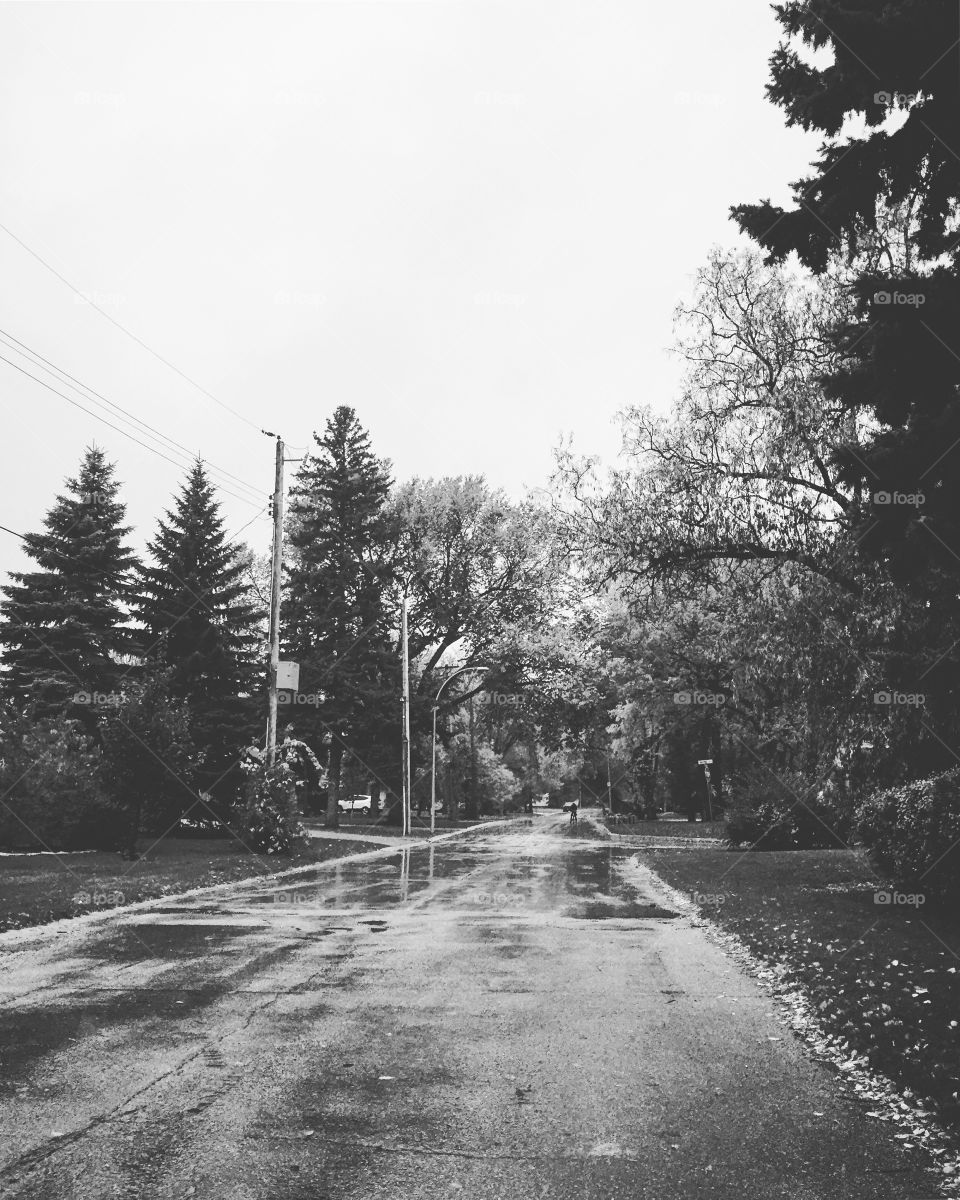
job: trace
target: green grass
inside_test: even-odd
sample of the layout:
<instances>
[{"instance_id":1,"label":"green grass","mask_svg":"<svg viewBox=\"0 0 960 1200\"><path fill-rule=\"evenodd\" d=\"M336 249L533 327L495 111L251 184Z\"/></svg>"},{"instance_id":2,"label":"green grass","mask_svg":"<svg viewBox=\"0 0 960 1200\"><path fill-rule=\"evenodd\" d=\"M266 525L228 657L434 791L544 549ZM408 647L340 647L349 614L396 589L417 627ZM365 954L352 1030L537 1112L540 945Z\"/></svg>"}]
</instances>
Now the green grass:
<instances>
[{"instance_id":1,"label":"green grass","mask_svg":"<svg viewBox=\"0 0 960 1200\"><path fill-rule=\"evenodd\" d=\"M709 918L740 937L759 959L786 966L786 981L801 985L828 1031L842 1037L876 1068L929 1103L944 1123L960 1130L960 913L903 904L876 904L875 891L891 892L888 882L878 879L864 853L857 851L740 852L720 849L692 853L682 850L645 851L642 856L666 882L688 895Z\"/></svg>"},{"instance_id":2,"label":"green grass","mask_svg":"<svg viewBox=\"0 0 960 1200\"><path fill-rule=\"evenodd\" d=\"M56 854L21 854L0 856L0 932L41 924L123 904L178 893L194 888L264 875L314 861L321 861L376 848L374 843L312 839L310 851L296 859L248 853L232 839L166 838L154 844L143 843L144 858L129 862L116 853L100 851Z\"/></svg>"}]
</instances>

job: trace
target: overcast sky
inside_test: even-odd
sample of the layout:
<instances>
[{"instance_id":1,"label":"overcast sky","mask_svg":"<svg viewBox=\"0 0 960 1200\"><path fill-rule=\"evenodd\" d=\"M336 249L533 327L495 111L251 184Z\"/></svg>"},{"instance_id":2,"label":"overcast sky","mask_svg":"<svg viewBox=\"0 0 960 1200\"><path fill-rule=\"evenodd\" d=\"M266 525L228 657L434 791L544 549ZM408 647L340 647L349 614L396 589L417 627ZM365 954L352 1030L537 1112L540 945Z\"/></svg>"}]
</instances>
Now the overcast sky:
<instances>
[{"instance_id":1,"label":"overcast sky","mask_svg":"<svg viewBox=\"0 0 960 1200\"><path fill-rule=\"evenodd\" d=\"M481 472L516 496L546 481L559 436L610 461L617 450L616 411L639 399L669 405L679 372L670 355L672 313L712 245L737 242L728 205L769 196L781 203L817 148L813 137L787 128L763 91L779 30L767 5L753 0L483 2L91 4L72 2L0 6L0 222L117 321L240 416L218 406L82 301L10 236L0 230L0 328L92 388L254 488L254 503L223 497L231 529L252 519L272 488L273 450L260 425L302 447L339 403L353 405L398 478ZM140 545L184 473L0 362L4 417L2 523L34 531L87 444L96 441L115 461ZM0 533L0 572L24 563L17 540ZM262 550L270 531L261 517L242 536ZM40 373L1 345L0 354Z\"/></svg>"}]
</instances>

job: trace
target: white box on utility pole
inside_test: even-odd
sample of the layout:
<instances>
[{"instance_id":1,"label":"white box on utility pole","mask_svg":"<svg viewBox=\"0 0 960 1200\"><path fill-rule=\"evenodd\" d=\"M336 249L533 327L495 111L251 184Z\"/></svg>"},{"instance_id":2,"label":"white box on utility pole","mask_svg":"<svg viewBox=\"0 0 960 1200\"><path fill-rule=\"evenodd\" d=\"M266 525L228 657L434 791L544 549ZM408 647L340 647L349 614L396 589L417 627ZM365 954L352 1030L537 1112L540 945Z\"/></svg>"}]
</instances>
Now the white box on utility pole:
<instances>
[{"instance_id":1,"label":"white box on utility pole","mask_svg":"<svg viewBox=\"0 0 960 1200\"><path fill-rule=\"evenodd\" d=\"M277 665L277 689L290 689L296 693L299 689L300 663L290 661L279 661Z\"/></svg>"}]
</instances>

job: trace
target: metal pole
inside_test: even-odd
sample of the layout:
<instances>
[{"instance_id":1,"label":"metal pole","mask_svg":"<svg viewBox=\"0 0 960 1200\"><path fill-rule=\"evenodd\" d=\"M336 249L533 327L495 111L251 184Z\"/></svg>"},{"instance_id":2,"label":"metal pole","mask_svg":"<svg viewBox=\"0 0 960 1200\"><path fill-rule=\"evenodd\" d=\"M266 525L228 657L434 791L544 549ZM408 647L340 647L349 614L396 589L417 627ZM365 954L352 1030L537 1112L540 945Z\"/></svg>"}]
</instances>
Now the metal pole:
<instances>
[{"instance_id":1,"label":"metal pole","mask_svg":"<svg viewBox=\"0 0 960 1200\"><path fill-rule=\"evenodd\" d=\"M282 539L283 455L284 445L282 440L277 436L276 443L275 484L273 504L274 529L273 534L269 644L268 699L268 714L266 754L268 766L273 766L275 761L278 699L277 682L279 658L279 629L282 559Z\"/></svg>"},{"instance_id":2,"label":"metal pole","mask_svg":"<svg viewBox=\"0 0 960 1200\"><path fill-rule=\"evenodd\" d=\"M403 693L402 777L403 836L409 836L411 821L410 768L410 707L408 629L408 597L404 595L402 603L402 651Z\"/></svg>"},{"instance_id":3,"label":"metal pole","mask_svg":"<svg viewBox=\"0 0 960 1200\"><path fill-rule=\"evenodd\" d=\"M475 742L474 713L473 695L471 694L468 702L469 722L470 757L470 796L468 818L474 820L479 819L479 807L477 793L477 768Z\"/></svg>"},{"instance_id":4,"label":"metal pole","mask_svg":"<svg viewBox=\"0 0 960 1200\"><path fill-rule=\"evenodd\" d=\"M430 828L431 836L435 831L436 791L436 751L437 729L437 716L438 708L435 703L432 710L432 750L431 783Z\"/></svg>"},{"instance_id":5,"label":"metal pole","mask_svg":"<svg viewBox=\"0 0 960 1200\"><path fill-rule=\"evenodd\" d=\"M606 755L607 773L608 807L611 817L613 812L612 801L612 790L610 764L610 758L609 753Z\"/></svg>"}]
</instances>

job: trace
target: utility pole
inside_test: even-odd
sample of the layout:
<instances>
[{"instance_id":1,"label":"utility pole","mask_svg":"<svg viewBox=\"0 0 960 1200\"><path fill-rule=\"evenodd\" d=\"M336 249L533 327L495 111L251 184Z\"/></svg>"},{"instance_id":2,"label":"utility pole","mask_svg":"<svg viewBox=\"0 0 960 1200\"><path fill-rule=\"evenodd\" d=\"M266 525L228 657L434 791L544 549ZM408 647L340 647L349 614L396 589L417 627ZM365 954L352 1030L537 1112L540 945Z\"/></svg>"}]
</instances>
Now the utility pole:
<instances>
[{"instance_id":1,"label":"utility pole","mask_svg":"<svg viewBox=\"0 0 960 1200\"><path fill-rule=\"evenodd\" d=\"M275 761L278 705L279 629L282 559L283 480L284 444L279 436L267 434L276 438L275 485L273 499L273 537L269 637L268 702L268 718L266 744L267 765L272 767Z\"/></svg>"},{"instance_id":2,"label":"utility pole","mask_svg":"<svg viewBox=\"0 0 960 1200\"><path fill-rule=\"evenodd\" d=\"M467 813L469 819L477 819L479 815L479 809L477 793L477 769L475 740L474 707L473 695L471 694L469 700L469 730L470 752L470 786L469 807Z\"/></svg>"},{"instance_id":3,"label":"utility pole","mask_svg":"<svg viewBox=\"0 0 960 1200\"><path fill-rule=\"evenodd\" d=\"M402 674L403 680L402 703L403 728L402 735L402 798L403 836L408 836L411 831L410 713L409 653L408 640L408 599L405 593L402 602Z\"/></svg>"}]
</instances>

